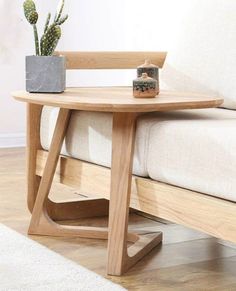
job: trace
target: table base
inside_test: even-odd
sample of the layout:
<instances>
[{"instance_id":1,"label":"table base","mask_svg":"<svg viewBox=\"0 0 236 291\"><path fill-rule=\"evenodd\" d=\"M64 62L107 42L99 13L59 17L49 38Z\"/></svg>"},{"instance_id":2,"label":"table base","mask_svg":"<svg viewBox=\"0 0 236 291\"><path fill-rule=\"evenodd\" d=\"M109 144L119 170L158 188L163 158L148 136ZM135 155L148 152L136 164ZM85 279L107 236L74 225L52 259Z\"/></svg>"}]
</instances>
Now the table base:
<instances>
[{"instance_id":1,"label":"table base","mask_svg":"<svg viewBox=\"0 0 236 291\"><path fill-rule=\"evenodd\" d=\"M162 241L162 233L158 232L152 233L128 233L128 222L130 198L133 157L135 131L137 114L133 113L113 113L112 159L111 192L109 210L109 228L97 227L62 225L52 219L59 218L69 219L73 216L84 217L88 215L91 217L101 215L107 213L108 209L108 202L104 199L92 199L85 201L58 203L53 202L48 198L56 168L64 138L66 133L70 118L71 110L61 108L58 117L48 156L42 177L38 184L38 189L34 189L34 192L38 190L35 202L33 207L32 216L29 228L29 234L57 236L71 236L87 238L108 239L108 257L107 272L111 275L121 275ZM127 242L134 243L128 249Z\"/></svg>"}]
</instances>

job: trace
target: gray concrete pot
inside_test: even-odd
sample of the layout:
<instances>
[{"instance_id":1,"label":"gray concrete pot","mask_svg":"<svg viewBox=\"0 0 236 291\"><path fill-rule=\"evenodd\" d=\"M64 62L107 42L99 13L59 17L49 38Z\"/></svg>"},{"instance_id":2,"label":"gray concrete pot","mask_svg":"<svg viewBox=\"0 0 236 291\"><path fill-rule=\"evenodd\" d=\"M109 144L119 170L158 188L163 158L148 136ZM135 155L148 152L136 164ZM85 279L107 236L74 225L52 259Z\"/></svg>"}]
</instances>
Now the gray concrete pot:
<instances>
[{"instance_id":1,"label":"gray concrete pot","mask_svg":"<svg viewBox=\"0 0 236 291\"><path fill-rule=\"evenodd\" d=\"M59 56L26 56L26 89L28 92L45 93L60 93L65 90L66 76L65 57Z\"/></svg>"}]
</instances>

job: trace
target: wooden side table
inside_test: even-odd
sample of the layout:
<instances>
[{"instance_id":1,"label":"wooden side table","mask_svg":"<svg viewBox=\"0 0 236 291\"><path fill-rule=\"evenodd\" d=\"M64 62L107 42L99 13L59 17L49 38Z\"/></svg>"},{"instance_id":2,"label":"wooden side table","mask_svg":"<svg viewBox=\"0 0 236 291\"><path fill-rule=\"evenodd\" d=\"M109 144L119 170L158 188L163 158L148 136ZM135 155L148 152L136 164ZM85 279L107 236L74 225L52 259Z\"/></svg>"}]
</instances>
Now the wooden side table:
<instances>
[{"instance_id":1,"label":"wooden side table","mask_svg":"<svg viewBox=\"0 0 236 291\"><path fill-rule=\"evenodd\" d=\"M31 221L29 229L29 234L60 236L74 236L92 238L108 239L108 262L107 269L109 275L120 275L133 265L152 249L162 241L162 233L158 232L141 235L134 233L128 233L128 222L132 171L136 120L138 115L146 112L163 111L182 109L210 108L219 106L224 100L197 94L172 92L161 92L157 98L147 99L136 99L132 97L132 88L122 87L99 88L69 88L62 94L31 94L21 91L12 93L16 100L28 102L28 181L30 191L29 196L33 208ZM104 228L79 226L69 226L61 225L52 220L47 205L50 201L48 197L63 142L69 122L72 110L94 111L113 112L111 184L109 215L109 226L108 230ZM31 147L36 147L35 134L39 129L40 113L43 105L48 105L60 108L58 117L46 164L41 181L35 181L35 162L36 157L35 150ZM127 241L134 242L127 250ZM37 123L33 122L37 118Z\"/></svg>"}]
</instances>

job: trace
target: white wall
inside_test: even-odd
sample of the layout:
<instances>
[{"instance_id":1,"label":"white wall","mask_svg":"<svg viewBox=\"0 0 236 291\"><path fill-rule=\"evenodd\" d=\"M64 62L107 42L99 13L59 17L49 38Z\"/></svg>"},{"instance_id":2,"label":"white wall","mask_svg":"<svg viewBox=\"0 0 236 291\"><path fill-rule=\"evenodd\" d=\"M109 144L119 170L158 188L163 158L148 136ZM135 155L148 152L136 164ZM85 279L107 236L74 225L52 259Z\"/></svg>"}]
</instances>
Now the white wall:
<instances>
[{"instance_id":1,"label":"white wall","mask_svg":"<svg viewBox=\"0 0 236 291\"><path fill-rule=\"evenodd\" d=\"M230 73L230 69L235 61L235 36L234 30L235 26L235 20L236 0L150 0L146 1L140 0L66 0L66 9L70 16L68 21L63 27L63 36L58 49L67 50L150 50L154 51L165 50L169 52L167 63L162 73L162 88L181 89L198 89L204 92L212 92L216 93L223 88L221 69L225 72L224 79L231 79L230 86L226 87L227 95L234 91L232 87L235 83ZM21 6L23 0L0 0L0 110L0 147L9 142L10 146L24 141L20 138L25 135L25 117L24 106L10 97L10 91L24 88L24 56L33 52L32 32L30 26L24 21ZM114 71L100 72L83 71L79 72L74 71L67 74L67 84L75 86L98 85L129 85L135 76L135 72ZM57 0L44 1L36 0L41 14L49 10L53 11L57 3Z\"/></svg>"},{"instance_id":2,"label":"white wall","mask_svg":"<svg viewBox=\"0 0 236 291\"><path fill-rule=\"evenodd\" d=\"M24 56L34 52L32 29L29 24L25 21L23 14L22 7L23 0L0 0L0 101L0 147L20 145L25 144L25 105L15 101L11 97L10 92L16 90L23 89L25 85L24 64ZM61 40L60 49L77 50L81 49L96 50L108 49L113 50L125 48L123 38L124 24L122 18L123 4L126 0L116 1L103 0L97 1L67 0L66 9L70 16L70 19L64 27L64 39ZM58 0L45 1L35 0L41 15L46 15L47 11L54 12L57 5ZM77 74L68 73L68 85L74 82L79 85L86 84L88 79L94 79L86 72L80 77L81 81L77 82ZM104 80L103 76L98 78Z\"/></svg>"},{"instance_id":3,"label":"white wall","mask_svg":"<svg viewBox=\"0 0 236 291\"><path fill-rule=\"evenodd\" d=\"M22 8L23 1L19 0L0 0L0 147L12 146L25 144L25 105L15 101L10 94L11 91L18 90L24 88L25 77L24 74L24 56L33 53L34 49L32 39L32 29L28 23L24 19ZM43 13L48 10L43 3L43 1L37 1L38 10Z\"/></svg>"}]
</instances>

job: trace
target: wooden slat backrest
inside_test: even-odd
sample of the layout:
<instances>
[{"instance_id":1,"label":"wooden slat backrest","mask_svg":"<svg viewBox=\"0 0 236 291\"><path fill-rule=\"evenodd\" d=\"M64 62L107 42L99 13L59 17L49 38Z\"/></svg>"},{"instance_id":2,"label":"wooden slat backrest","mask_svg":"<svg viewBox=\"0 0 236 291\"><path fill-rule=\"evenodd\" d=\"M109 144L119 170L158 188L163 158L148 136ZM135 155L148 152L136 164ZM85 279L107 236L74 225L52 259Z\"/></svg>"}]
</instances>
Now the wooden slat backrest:
<instances>
[{"instance_id":1,"label":"wooden slat backrest","mask_svg":"<svg viewBox=\"0 0 236 291\"><path fill-rule=\"evenodd\" d=\"M165 52L113 52L109 51L105 52L85 52L63 51L58 51L55 55L62 55L66 57L67 61L67 66L66 64L67 69L133 69L145 62L145 59L148 59L154 64L161 68L163 66L167 53Z\"/></svg>"}]
</instances>

